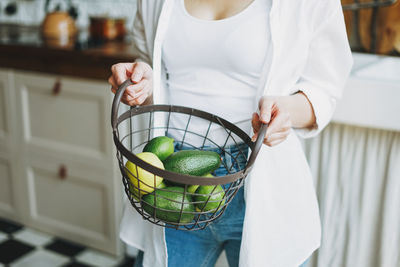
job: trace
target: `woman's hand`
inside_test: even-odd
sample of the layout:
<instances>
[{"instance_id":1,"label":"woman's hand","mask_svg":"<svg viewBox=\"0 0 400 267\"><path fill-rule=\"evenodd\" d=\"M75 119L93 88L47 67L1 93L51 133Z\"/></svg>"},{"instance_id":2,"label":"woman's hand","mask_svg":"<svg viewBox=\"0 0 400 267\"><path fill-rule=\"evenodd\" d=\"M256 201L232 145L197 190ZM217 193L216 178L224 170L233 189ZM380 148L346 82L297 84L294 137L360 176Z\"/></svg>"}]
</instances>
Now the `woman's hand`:
<instances>
[{"instance_id":1,"label":"woman's hand","mask_svg":"<svg viewBox=\"0 0 400 267\"><path fill-rule=\"evenodd\" d=\"M316 127L316 119L312 104L303 92L299 91L298 93L288 96L265 96L260 99L259 104L259 109L260 115L256 113L253 113L252 124L255 135L251 138L254 142L257 138L261 123L267 123L269 124L263 143L269 146L274 146L284 141L290 133L292 127L295 128L311 128Z\"/></svg>"},{"instance_id":2,"label":"woman's hand","mask_svg":"<svg viewBox=\"0 0 400 267\"><path fill-rule=\"evenodd\" d=\"M127 79L131 79L134 85L128 86L121 100L124 103L131 106L138 105L147 104L152 101L153 77L152 67L146 63L142 62L137 62L135 63L120 63L116 64L111 67L112 74L107 81L112 85L111 91L115 94L118 87Z\"/></svg>"},{"instance_id":3,"label":"woman's hand","mask_svg":"<svg viewBox=\"0 0 400 267\"><path fill-rule=\"evenodd\" d=\"M265 96L260 99L259 104L259 109L260 115L256 113L253 114L252 123L254 134L251 140L255 141L258 135L258 132L261 126L261 123L265 123L269 124L267 130L263 143L269 146L274 146L282 142L287 138L290 133L291 128L292 124L289 111L284 104L282 97L267 97Z\"/></svg>"}]
</instances>

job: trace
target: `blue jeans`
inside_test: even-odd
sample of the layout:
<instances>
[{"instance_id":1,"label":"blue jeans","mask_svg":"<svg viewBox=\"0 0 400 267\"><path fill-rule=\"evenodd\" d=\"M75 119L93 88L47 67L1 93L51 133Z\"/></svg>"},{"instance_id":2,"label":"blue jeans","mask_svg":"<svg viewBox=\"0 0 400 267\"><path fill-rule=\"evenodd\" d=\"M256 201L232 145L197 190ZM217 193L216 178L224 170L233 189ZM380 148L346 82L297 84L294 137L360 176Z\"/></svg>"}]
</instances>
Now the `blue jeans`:
<instances>
[{"instance_id":1,"label":"blue jeans","mask_svg":"<svg viewBox=\"0 0 400 267\"><path fill-rule=\"evenodd\" d=\"M180 231L169 228L165 228L165 235L167 247L168 259L168 267L181 267L185 266L196 267L213 267L223 249L225 250L230 267L238 266L239 262L239 255L245 211L244 192L243 187L241 187L220 218L207 226L204 230L190 231ZM228 173L227 169L231 169L231 172L236 172L244 168L246 164L248 150L247 145L242 144L238 147L232 146L225 148L225 153L219 149L211 149L207 148L204 150L211 150L220 154L223 161L220 168L215 171L213 175L222 176ZM178 143L175 150L186 149L186 147L181 148ZM240 154L239 149L241 150L242 154Z\"/></svg>"},{"instance_id":2,"label":"blue jeans","mask_svg":"<svg viewBox=\"0 0 400 267\"><path fill-rule=\"evenodd\" d=\"M139 251L138 255L135 261L134 267L142 267L143 258L144 254L142 251ZM307 267L308 265L309 259L308 259L300 266L298 267Z\"/></svg>"},{"instance_id":3,"label":"blue jeans","mask_svg":"<svg viewBox=\"0 0 400 267\"><path fill-rule=\"evenodd\" d=\"M226 209L222 216L207 226L204 230L188 231L182 231L169 228L165 228L165 237L166 241L169 267L213 267L222 251L225 250L228 262L230 267L239 266L239 257L245 211L244 192L243 186L241 187ZM228 174L227 169L233 168L231 172L239 171L245 167L247 159L248 147L242 143L239 147L233 146L227 148L225 153L218 149L205 149L215 151L222 155L224 164L212 174L218 176L222 176ZM143 252L140 251L135 263L135 267L141 267L143 259ZM181 148L178 143L174 150L179 150L192 149L187 147ZM239 152L239 148L242 153Z\"/></svg>"}]
</instances>

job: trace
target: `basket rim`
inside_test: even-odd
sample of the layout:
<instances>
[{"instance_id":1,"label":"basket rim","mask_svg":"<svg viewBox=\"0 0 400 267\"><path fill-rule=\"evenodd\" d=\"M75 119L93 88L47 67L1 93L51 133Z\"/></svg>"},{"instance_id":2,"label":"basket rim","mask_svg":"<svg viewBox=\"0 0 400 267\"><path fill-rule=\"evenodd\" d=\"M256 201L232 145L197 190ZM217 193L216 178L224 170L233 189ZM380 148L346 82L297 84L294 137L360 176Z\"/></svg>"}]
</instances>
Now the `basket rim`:
<instances>
[{"instance_id":1,"label":"basket rim","mask_svg":"<svg viewBox=\"0 0 400 267\"><path fill-rule=\"evenodd\" d=\"M240 138L253 152L255 144L244 131L230 122L218 116L204 111L184 106L168 105L147 105L134 107L120 115L113 126L113 135L114 143L118 151L130 161L139 167L153 174L174 182L191 185L216 185L230 183L245 177L252 167L252 164L248 163L244 169L234 173L223 176L217 176L212 179L208 179L200 176L187 175L169 171L158 168L144 161L138 157L123 145L118 136L118 127L122 122L131 117L142 114L152 112L168 112L181 113L199 117L210 121L220 125L229 130Z\"/></svg>"},{"instance_id":2,"label":"basket rim","mask_svg":"<svg viewBox=\"0 0 400 267\"><path fill-rule=\"evenodd\" d=\"M143 169L157 176L159 176L170 181L183 184L194 185L217 185L235 182L237 180L246 176L245 171L251 171L252 166L247 167L247 168L231 174L223 176L216 176L212 179L207 178L200 176L195 176L177 173L166 170L161 169L150 164L144 161L132 153L121 144L118 139L114 139L115 144L118 148L120 153L124 156L130 161L134 164Z\"/></svg>"}]
</instances>

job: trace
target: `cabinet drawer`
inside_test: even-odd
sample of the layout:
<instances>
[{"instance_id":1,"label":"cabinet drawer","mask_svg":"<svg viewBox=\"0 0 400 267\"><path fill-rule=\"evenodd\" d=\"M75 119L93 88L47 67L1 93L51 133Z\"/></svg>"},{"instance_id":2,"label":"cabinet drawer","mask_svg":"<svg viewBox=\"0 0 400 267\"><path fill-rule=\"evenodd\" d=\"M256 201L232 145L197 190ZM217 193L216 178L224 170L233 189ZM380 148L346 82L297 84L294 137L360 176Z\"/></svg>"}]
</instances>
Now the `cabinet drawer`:
<instances>
[{"instance_id":1,"label":"cabinet drawer","mask_svg":"<svg viewBox=\"0 0 400 267\"><path fill-rule=\"evenodd\" d=\"M89 158L97 160L105 159L110 156L111 132L109 120L110 106L110 100L109 86L105 83L45 75L35 75L24 73L18 73L15 78L16 82L17 94L22 120L23 141L27 146L29 150L49 151Z\"/></svg>"},{"instance_id":2,"label":"cabinet drawer","mask_svg":"<svg viewBox=\"0 0 400 267\"><path fill-rule=\"evenodd\" d=\"M28 224L53 234L103 250L110 252L116 248L117 237L113 221L113 207L110 200L112 197L112 188L108 185L97 181L105 179L101 177L106 175L101 170L93 169L89 170L81 167L68 164L64 165L53 159L45 161L37 159L37 162L26 163L25 168L26 176L27 200L29 204Z\"/></svg>"}]
</instances>

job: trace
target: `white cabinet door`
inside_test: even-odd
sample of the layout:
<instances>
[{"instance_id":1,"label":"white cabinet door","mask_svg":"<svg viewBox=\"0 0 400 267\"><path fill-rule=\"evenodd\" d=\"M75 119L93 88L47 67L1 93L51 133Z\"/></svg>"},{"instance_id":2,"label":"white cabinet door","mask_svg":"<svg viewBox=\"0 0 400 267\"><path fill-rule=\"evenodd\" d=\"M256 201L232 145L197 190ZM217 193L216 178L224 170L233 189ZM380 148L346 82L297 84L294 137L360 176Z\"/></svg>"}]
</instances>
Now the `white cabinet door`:
<instances>
[{"instance_id":1,"label":"white cabinet door","mask_svg":"<svg viewBox=\"0 0 400 267\"><path fill-rule=\"evenodd\" d=\"M11 109L10 102L11 100L10 95L11 87L10 89L11 84L12 74L10 71L4 70L0 70L0 147L1 151L5 151L5 150L9 151L11 143L10 137L12 129L11 128L11 121L10 115L11 117L10 107Z\"/></svg>"},{"instance_id":2,"label":"white cabinet door","mask_svg":"<svg viewBox=\"0 0 400 267\"><path fill-rule=\"evenodd\" d=\"M38 157L33 160L27 160L24 165L26 183L24 195L29 206L27 224L53 234L99 249L116 254L119 246L118 234L116 230L114 210L114 196L108 185L101 181L107 178L111 180L112 172L99 169L86 168L81 165L77 165L67 160L55 157L51 158L42 158Z\"/></svg>"},{"instance_id":3,"label":"white cabinet door","mask_svg":"<svg viewBox=\"0 0 400 267\"><path fill-rule=\"evenodd\" d=\"M0 141L3 146L4 146L8 130L8 123L7 112L8 114L7 103L8 85L7 86L8 81L8 77L7 72L0 72Z\"/></svg>"},{"instance_id":4,"label":"white cabinet door","mask_svg":"<svg viewBox=\"0 0 400 267\"><path fill-rule=\"evenodd\" d=\"M18 180L15 171L15 167L17 167L16 146L15 131L15 100L13 97L13 74L11 70L2 69L4 70L0 70L0 216L16 220L22 220L18 208Z\"/></svg>"},{"instance_id":5,"label":"white cabinet door","mask_svg":"<svg viewBox=\"0 0 400 267\"><path fill-rule=\"evenodd\" d=\"M85 160L85 164L91 164L101 167L109 164L112 157L111 129L109 120L110 114L110 91L107 83L47 75L18 72L15 76L15 83L20 114L22 121L21 137L26 153L30 155L37 153L60 154L73 159Z\"/></svg>"}]
</instances>

